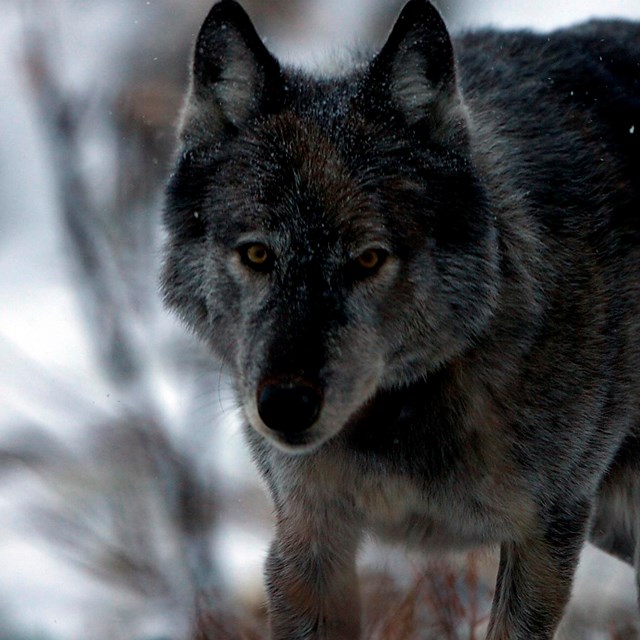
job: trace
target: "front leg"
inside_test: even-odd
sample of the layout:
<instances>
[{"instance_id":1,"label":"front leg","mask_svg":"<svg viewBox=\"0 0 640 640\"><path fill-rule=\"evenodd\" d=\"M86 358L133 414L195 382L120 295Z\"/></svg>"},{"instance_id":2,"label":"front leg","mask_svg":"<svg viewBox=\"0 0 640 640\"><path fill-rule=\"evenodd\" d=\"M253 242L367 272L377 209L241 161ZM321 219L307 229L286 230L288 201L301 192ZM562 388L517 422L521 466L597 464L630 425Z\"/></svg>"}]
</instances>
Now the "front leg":
<instances>
[{"instance_id":1,"label":"front leg","mask_svg":"<svg viewBox=\"0 0 640 640\"><path fill-rule=\"evenodd\" d=\"M529 532L516 542L503 543L500 556L500 563L487 640L552 640L570 595L572 582L586 534L590 508L585 502L550 510L541 517L535 531Z\"/></svg>"},{"instance_id":2,"label":"front leg","mask_svg":"<svg viewBox=\"0 0 640 640\"><path fill-rule=\"evenodd\" d=\"M325 505L309 505L309 509L299 509L295 517L279 514L276 537L272 543L266 566L266 578L270 612L271 640L357 640L360 636L360 611L356 569L356 555L360 532L354 523L350 523Z\"/></svg>"}]
</instances>

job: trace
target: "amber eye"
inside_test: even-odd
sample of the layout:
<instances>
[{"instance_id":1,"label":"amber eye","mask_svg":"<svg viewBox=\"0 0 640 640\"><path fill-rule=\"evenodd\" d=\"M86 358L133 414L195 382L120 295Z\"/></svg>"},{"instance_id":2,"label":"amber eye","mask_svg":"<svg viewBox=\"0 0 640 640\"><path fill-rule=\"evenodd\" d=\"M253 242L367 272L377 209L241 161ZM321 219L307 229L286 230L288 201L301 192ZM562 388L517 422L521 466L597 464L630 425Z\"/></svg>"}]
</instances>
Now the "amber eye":
<instances>
[{"instance_id":1,"label":"amber eye","mask_svg":"<svg viewBox=\"0 0 640 640\"><path fill-rule=\"evenodd\" d=\"M259 271L268 271L272 266L274 257L270 249L261 243L253 243L242 246L239 250L242 261L244 264L253 269Z\"/></svg>"},{"instance_id":2,"label":"amber eye","mask_svg":"<svg viewBox=\"0 0 640 640\"><path fill-rule=\"evenodd\" d=\"M372 275L377 272L387 258L387 252L381 249L375 249L371 248L364 251L354 259L352 272L355 278L362 279Z\"/></svg>"},{"instance_id":3,"label":"amber eye","mask_svg":"<svg viewBox=\"0 0 640 640\"><path fill-rule=\"evenodd\" d=\"M360 267L367 270L376 269L381 260L380 252L374 249L368 249L357 257L357 261Z\"/></svg>"}]
</instances>

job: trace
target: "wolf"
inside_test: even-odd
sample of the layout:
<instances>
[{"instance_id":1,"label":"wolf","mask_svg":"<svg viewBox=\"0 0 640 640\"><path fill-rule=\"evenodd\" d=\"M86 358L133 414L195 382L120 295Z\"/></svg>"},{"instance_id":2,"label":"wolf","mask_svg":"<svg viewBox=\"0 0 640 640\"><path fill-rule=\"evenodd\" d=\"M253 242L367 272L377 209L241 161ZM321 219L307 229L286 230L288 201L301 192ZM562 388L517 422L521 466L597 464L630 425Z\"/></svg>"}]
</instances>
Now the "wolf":
<instances>
[{"instance_id":1,"label":"wolf","mask_svg":"<svg viewBox=\"0 0 640 640\"><path fill-rule=\"evenodd\" d=\"M167 187L162 285L165 300L225 365L232 379L249 446L275 506L275 534L265 567L272 640L354 640L361 637L356 568L357 551L366 535L424 550L500 546L500 562L487 636L490 640L550 640L569 597L580 551L586 539L640 568L640 25L622 21L596 21L544 35L487 30L451 37L438 11L426 0L409 0L380 50L332 73L302 71L282 64L267 50L244 10L232 0L215 3L196 38L191 82L182 117L175 169Z\"/></svg>"}]
</instances>

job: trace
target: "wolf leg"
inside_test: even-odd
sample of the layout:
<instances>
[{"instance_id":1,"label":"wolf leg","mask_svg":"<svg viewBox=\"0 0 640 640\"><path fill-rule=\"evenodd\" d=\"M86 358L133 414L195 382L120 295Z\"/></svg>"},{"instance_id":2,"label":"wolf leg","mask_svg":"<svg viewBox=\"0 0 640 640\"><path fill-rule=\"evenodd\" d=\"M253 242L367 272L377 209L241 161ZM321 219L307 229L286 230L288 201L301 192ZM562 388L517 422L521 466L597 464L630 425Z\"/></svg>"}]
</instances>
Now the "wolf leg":
<instances>
[{"instance_id":1,"label":"wolf leg","mask_svg":"<svg viewBox=\"0 0 640 640\"><path fill-rule=\"evenodd\" d=\"M634 564L636 575L636 583L638 607L640 608L640 502L640 478L636 484L636 491L637 501L635 505L635 510L634 515L635 521L636 541L636 545L634 557Z\"/></svg>"},{"instance_id":2,"label":"wolf leg","mask_svg":"<svg viewBox=\"0 0 640 640\"><path fill-rule=\"evenodd\" d=\"M635 506L631 499L632 491L632 485L621 484L613 486L609 485L602 489L594 515L589 535L590 542L606 552L630 564L638 565L636 537L638 528L637 513L640 509L640 505Z\"/></svg>"},{"instance_id":3,"label":"wolf leg","mask_svg":"<svg viewBox=\"0 0 640 640\"><path fill-rule=\"evenodd\" d=\"M487 640L552 640L570 594L571 585L587 529L589 513L588 505L582 504L574 507L553 510L555 515L542 517L537 531L518 541L502 543L499 569Z\"/></svg>"},{"instance_id":4,"label":"wolf leg","mask_svg":"<svg viewBox=\"0 0 640 640\"><path fill-rule=\"evenodd\" d=\"M307 522L305 528L287 526L286 522L281 521L278 530L278 534L271 547L266 566L266 580L269 599L271 630L271 640L357 640L360 636L360 610L356 571L356 554L358 541L353 532L343 532L340 523L336 523L335 530L318 530L317 523Z\"/></svg>"},{"instance_id":5,"label":"wolf leg","mask_svg":"<svg viewBox=\"0 0 640 640\"><path fill-rule=\"evenodd\" d=\"M601 484L589 534L590 541L598 547L635 567L638 590L638 602L640 607L640 436L634 434L624 442L611 467Z\"/></svg>"}]
</instances>

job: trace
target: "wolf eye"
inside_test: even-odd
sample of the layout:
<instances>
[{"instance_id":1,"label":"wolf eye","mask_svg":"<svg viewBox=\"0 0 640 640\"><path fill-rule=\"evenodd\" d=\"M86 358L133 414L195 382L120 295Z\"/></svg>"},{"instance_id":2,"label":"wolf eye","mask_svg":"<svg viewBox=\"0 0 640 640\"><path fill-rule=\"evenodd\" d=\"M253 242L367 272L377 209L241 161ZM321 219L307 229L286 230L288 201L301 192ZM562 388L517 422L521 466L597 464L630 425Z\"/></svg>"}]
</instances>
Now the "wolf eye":
<instances>
[{"instance_id":1,"label":"wolf eye","mask_svg":"<svg viewBox=\"0 0 640 640\"><path fill-rule=\"evenodd\" d=\"M262 243L253 243L242 246L239 250L242 261L245 265L255 270L264 272L270 270L273 264L274 257L272 251Z\"/></svg>"},{"instance_id":2,"label":"wolf eye","mask_svg":"<svg viewBox=\"0 0 640 640\"><path fill-rule=\"evenodd\" d=\"M357 261L360 267L364 269L369 270L377 268L381 260L381 255L379 251L374 249L368 249L357 257Z\"/></svg>"},{"instance_id":3,"label":"wolf eye","mask_svg":"<svg viewBox=\"0 0 640 640\"><path fill-rule=\"evenodd\" d=\"M370 248L365 250L352 261L352 273L355 278L362 279L372 275L377 272L387 258L387 252L381 249Z\"/></svg>"}]
</instances>

